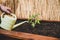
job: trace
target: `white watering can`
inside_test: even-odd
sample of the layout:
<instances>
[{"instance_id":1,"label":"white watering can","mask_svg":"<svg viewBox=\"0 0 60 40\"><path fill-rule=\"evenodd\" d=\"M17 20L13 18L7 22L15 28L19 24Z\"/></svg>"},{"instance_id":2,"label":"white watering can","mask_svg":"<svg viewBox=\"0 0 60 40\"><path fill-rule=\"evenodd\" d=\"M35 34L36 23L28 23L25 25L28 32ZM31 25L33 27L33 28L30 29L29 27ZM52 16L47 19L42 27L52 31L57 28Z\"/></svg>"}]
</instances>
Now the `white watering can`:
<instances>
[{"instance_id":1,"label":"white watering can","mask_svg":"<svg viewBox=\"0 0 60 40\"><path fill-rule=\"evenodd\" d=\"M2 13L1 18L1 22L0 27L6 30L12 30L13 29L26 22L27 22L29 21L24 21L19 23L15 25L14 25L17 19L16 15L12 13L8 15L4 13Z\"/></svg>"}]
</instances>

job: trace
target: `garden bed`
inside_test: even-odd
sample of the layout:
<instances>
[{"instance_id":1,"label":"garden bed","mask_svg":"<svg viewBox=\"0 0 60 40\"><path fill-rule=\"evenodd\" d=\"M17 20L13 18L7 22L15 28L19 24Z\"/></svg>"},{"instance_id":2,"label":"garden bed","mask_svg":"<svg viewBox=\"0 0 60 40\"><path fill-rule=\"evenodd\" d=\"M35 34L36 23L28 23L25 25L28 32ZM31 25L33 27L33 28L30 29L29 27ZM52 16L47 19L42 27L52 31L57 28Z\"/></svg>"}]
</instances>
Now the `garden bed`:
<instances>
[{"instance_id":1,"label":"garden bed","mask_svg":"<svg viewBox=\"0 0 60 40\"><path fill-rule=\"evenodd\" d=\"M53 22L47 21L40 21L40 24L36 24L36 26L34 28L30 25L32 24L26 23L25 23L21 25L14 29L14 31L24 32L29 33L41 35L50 36L55 37L59 37L60 39L60 22L55 22L51 21ZM22 21L26 21L24 20L17 20L16 24L17 23L18 23Z\"/></svg>"},{"instance_id":2,"label":"garden bed","mask_svg":"<svg viewBox=\"0 0 60 40\"><path fill-rule=\"evenodd\" d=\"M22 32L34 34L47 36L53 37L60 38L60 22L55 22L51 21L53 22L47 21L40 21L40 24L36 24L36 26L34 28L30 25L32 24L26 23L25 23L12 30L13 31ZM17 23L24 21L26 20L17 20L16 24ZM2 34L0 37L1 38L2 37L4 39ZM15 39L13 40L17 40L19 39ZM10 39L11 39L11 38L10 37Z\"/></svg>"}]
</instances>

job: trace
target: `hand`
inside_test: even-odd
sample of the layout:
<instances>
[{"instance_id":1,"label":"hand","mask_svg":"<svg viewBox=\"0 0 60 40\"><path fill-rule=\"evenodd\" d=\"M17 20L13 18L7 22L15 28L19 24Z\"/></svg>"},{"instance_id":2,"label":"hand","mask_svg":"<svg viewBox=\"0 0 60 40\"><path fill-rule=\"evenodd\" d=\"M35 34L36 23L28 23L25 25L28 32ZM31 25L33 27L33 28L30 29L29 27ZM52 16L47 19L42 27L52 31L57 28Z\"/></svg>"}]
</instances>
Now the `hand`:
<instances>
[{"instance_id":1,"label":"hand","mask_svg":"<svg viewBox=\"0 0 60 40\"><path fill-rule=\"evenodd\" d=\"M0 6L1 11L2 11L6 13L11 13L11 11L12 13L11 8L1 5Z\"/></svg>"}]
</instances>

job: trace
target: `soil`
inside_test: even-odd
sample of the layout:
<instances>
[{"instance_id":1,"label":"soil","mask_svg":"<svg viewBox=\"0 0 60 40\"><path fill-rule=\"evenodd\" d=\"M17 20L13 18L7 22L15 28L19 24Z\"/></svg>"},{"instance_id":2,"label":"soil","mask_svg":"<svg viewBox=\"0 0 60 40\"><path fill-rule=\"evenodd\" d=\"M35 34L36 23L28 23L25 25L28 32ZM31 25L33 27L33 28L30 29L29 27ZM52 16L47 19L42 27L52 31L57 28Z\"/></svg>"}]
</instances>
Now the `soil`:
<instances>
[{"instance_id":1,"label":"soil","mask_svg":"<svg viewBox=\"0 0 60 40\"><path fill-rule=\"evenodd\" d=\"M40 21L40 24L35 24L37 25L33 28L30 23L25 23L12 30L13 31L23 32L35 34L39 35L43 35L48 36L60 38L60 22L52 22L44 21ZM7 39L6 38L13 40L18 40L20 39L16 39L5 36L7 37L4 36L6 35L2 35L1 34L0 39L5 39L3 38ZM26 20L17 20L16 24L20 22L24 21Z\"/></svg>"}]
</instances>

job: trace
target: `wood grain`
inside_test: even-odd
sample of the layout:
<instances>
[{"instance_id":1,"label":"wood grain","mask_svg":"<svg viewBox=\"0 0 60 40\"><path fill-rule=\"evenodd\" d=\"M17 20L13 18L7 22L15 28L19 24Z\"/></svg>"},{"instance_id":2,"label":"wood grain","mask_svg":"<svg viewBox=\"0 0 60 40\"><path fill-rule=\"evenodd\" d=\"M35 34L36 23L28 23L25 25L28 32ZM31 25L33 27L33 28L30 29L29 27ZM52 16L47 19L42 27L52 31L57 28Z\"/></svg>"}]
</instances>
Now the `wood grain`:
<instances>
[{"instance_id":1,"label":"wood grain","mask_svg":"<svg viewBox=\"0 0 60 40\"><path fill-rule=\"evenodd\" d=\"M60 1L58 0L1 0L0 3L1 4L5 5L6 6L11 8L13 13L15 13L19 20L20 19L28 19L29 17L29 15L41 14L37 17L41 20L45 20L56 21L60 21ZM1 11L0 14L1 16Z\"/></svg>"},{"instance_id":2,"label":"wood grain","mask_svg":"<svg viewBox=\"0 0 60 40\"><path fill-rule=\"evenodd\" d=\"M10 31L0 29L0 34L2 34L6 35L10 37L21 39L31 40L29 39L38 40L60 40L59 38L57 38L45 36L33 34L26 33L22 32Z\"/></svg>"},{"instance_id":3,"label":"wood grain","mask_svg":"<svg viewBox=\"0 0 60 40\"><path fill-rule=\"evenodd\" d=\"M50 20L55 21L53 20L58 21L60 21L60 1L58 0L18 0L17 6L18 5L16 10L16 14L19 19L28 19L29 17L29 13L30 15L39 14L37 13L41 14L37 17L40 18L42 20Z\"/></svg>"}]
</instances>

